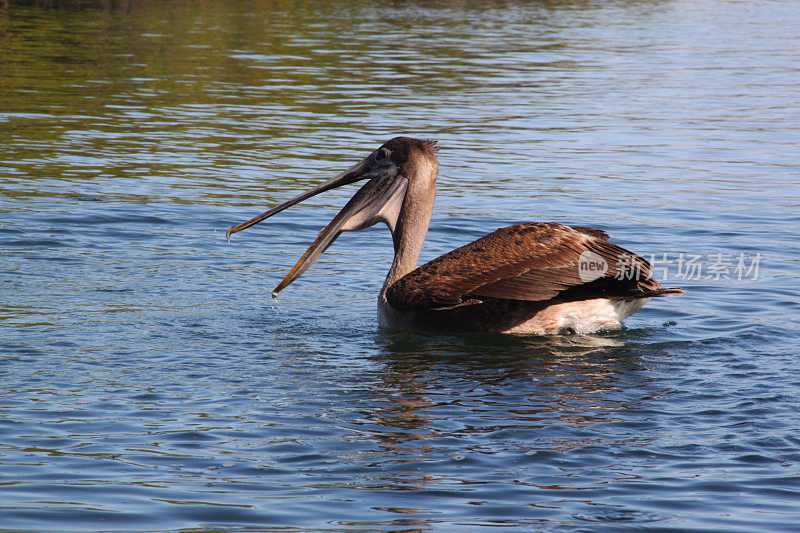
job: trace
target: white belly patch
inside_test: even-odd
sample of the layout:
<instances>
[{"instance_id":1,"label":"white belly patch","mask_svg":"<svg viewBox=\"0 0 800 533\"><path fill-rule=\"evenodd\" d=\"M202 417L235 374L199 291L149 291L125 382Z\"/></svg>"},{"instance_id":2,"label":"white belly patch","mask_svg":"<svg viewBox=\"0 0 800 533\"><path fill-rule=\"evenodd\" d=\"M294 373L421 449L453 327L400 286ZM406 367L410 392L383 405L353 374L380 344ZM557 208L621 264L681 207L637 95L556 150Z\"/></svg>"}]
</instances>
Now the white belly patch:
<instances>
[{"instance_id":1,"label":"white belly patch","mask_svg":"<svg viewBox=\"0 0 800 533\"><path fill-rule=\"evenodd\" d=\"M509 333L551 334L570 333L587 334L605 330L613 330L623 328L622 320L639 310L650 299L646 298L624 301L601 298L553 305L536 314L533 318L507 331Z\"/></svg>"}]
</instances>

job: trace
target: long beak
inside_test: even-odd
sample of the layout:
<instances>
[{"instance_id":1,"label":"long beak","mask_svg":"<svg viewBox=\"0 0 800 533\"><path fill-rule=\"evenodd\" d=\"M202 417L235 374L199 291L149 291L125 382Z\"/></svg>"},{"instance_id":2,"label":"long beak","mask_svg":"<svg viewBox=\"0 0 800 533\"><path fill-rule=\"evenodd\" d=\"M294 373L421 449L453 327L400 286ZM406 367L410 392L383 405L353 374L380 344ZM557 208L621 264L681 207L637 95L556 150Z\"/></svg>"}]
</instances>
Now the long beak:
<instances>
[{"instance_id":1,"label":"long beak","mask_svg":"<svg viewBox=\"0 0 800 533\"><path fill-rule=\"evenodd\" d=\"M344 231L357 231L371 226L381 221L386 222L393 231L406 191L408 183L405 177L397 174L389 179L377 177L373 178L362 187L327 226L322 231L291 270L271 294L276 298L278 293L305 272L333 242Z\"/></svg>"},{"instance_id":2,"label":"long beak","mask_svg":"<svg viewBox=\"0 0 800 533\"><path fill-rule=\"evenodd\" d=\"M253 225L293 205L322 192L363 179L370 179L350 200L326 227L322 231L291 270L272 293L273 297L305 272L333 242L344 231L353 231L363 229L381 221L386 222L393 232L404 198L408 183L407 179L398 173L397 169L387 157L380 162L376 162L373 154L365 160L332 179L248 221L228 229L227 236Z\"/></svg>"},{"instance_id":3,"label":"long beak","mask_svg":"<svg viewBox=\"0 0 800 533\"><path fill-rule=\"evenodd\" d=\"M283 203L243 223L229 227L226 233L226 238L229 242L232 234L254 225L285 209L323 192L364 179L371 168L374 164L374 154L372 154L359 163L322 184Z\"/></svg>"}]
</instances>

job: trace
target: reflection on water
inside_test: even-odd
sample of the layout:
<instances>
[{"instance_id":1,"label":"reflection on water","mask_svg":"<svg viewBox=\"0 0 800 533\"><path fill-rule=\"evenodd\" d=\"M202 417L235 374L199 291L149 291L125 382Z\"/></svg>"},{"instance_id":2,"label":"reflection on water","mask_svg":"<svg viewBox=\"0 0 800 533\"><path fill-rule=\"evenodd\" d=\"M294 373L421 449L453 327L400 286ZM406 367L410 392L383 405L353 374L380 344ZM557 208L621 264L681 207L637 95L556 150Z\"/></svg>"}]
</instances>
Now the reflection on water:
<instances>
[{"instance_id":1,"label":"reflection on water","mask_svg":"<svg viewBox=\"0 0 800 533\"><path fill-rule=\"evenodd\" d=\"M0 9L0 525L14 531L380 530L593 529L609 527L789 531L800 521L796 362L798 317L796 139L798 10L787 2L436 2L56 2L8 0ZM533 220L602 227L621 245L643 254L762 254L759 279L682 279L670 269L661 280L690 289L683 297L650 303L620 332L597 337L421 336L377 331L374 299L391 260L392 242L384 227L344 236L277 302L269 293L353 190L331 191L225 243L224 229L333 175L398 133L441 140L437 206L423 256L425 261L509 223Z\"/></svg>"},{"instance_id":2,"label":"reflection on water","mask_svg":"<svg viewBox=\"0 0 800 533\"><path fill-rule=\"evenodd\" d=\"M522 338L495 336L481 336L463 339L422 339L415 335L395 334L397 338L381 338L379 344L386 347L384 381L379 391L396 391L390 396L379 395L389 405L379 413L383 427L409 430L426 428L431 421L430 413L438 404L430 401L430 392L438 390L442 381L459 383L455 390L448 389L441 392L445 400L458 391L462 409L467 402L481 404L469 410L477 415L472 425L461 427L458 432L537 431L556 423L574 427L602 422L614 422L613 411L618 407L615 401L605 402L619 392L620 373L627 378L642 368L624 348L624 343L614 338L577 336L550 338ZM399 439L417 441L422 437L418 432L407 436L398 434ZM559 443L567 450L587 443L582 441L573 444ZM524 383L524 395L508 394ZM614 355L613 347L623 348L621 358ZM635 405L643 400L626 399L625 405ZM482 414L486 406L496 407L500 411L487 410ZM647 393L645 398L653 398L653 393ZM479 420L490 424L475 424Z\"/></svg>"}]
</instances>

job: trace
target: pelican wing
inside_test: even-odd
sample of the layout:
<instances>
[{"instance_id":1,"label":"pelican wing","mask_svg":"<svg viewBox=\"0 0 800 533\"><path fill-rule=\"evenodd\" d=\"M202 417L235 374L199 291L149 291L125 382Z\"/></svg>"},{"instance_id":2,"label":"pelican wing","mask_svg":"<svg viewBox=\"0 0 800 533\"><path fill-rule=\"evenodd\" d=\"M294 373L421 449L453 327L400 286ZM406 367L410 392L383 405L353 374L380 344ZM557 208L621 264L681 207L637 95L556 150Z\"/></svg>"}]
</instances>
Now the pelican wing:
<instances>
[{"instance_id":1,"label":"pelican wing","mask_svg":"<svg viewBox=\"0 0 800 533\"><path fill-rule=\"evenodd\" d=\"M608 236L604 231L581 227L573 228L555 223L526 223L503 228L427 263L398 280L388 289L387 298L390 305L397 310L409 311L457 306L468 302L490 298L531 301L541 301L559 298L566 300L580 300L599 297L643 297L648 294L654 296L662 287L650 277L652 268L646 260L608 241ZM595 279L590 273L579 271L579 262L588 260L605 266Z\"/></svg>"}]
</instances>

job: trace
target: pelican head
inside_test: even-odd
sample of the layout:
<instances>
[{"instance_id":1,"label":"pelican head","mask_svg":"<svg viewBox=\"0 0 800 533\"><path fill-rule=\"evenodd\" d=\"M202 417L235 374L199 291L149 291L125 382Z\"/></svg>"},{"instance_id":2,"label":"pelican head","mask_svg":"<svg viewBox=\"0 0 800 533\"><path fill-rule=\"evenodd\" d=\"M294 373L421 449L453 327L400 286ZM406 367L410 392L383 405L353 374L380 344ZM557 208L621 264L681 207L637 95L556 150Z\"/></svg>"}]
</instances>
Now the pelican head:
<instances>
[{"instance_id":1,"label":"pelican head","mask_svg":"<svg viewBox=\"0 0 800 533\"><path fill-rule=\"evenodd\" d=\"M401 241L398 237L398 224L402 225L402 218L414 217L414 208L421 204L428 217L423 221L426 232L432 209L437 171L436 142L405 137L397 137L388 141L361 161L333 178L243 223L230 227L225 234L229 241L232 234L259 223L285 209L323 192L360 181L368 180L323 230L288 274L273 291L273 297L307 270L343 231L356 231L370 227L379 222L385 222L393 234L396 249ZM408 200L413 200L414 206L409 206Z\"/></svg>"}]
</instances>

